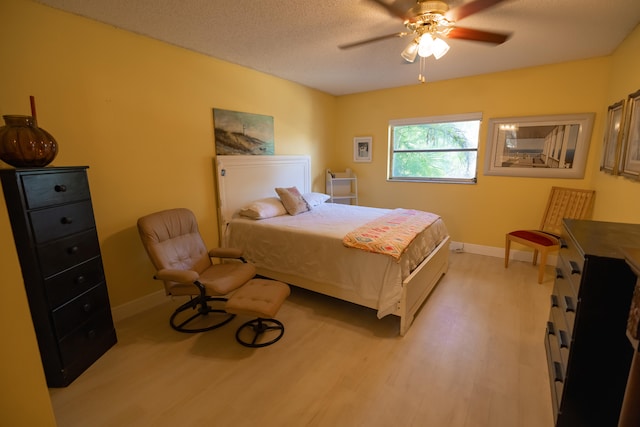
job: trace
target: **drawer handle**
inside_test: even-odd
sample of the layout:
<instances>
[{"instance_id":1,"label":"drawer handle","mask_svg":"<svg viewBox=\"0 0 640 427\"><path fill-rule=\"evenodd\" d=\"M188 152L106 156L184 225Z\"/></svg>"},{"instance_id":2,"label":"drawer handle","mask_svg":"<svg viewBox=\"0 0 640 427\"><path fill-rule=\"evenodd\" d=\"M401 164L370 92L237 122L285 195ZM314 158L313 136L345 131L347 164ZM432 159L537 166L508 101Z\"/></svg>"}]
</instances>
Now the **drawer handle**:
<instances>
[{"instance_id":1,"label":"drawer handle","mask_svg":"<svg viewBox=\"0 0 640 427\"><path fill-rule=\"evenodd\" d=\"M94 329L87 331L87 338L89 339L93 339L95 338L97 334L95 330Z\"/></svg>"},{"instance_id":2,"label":"drawer handle","mask_svg":"<svg viewBox=\"0 0 640 427\"><path fill-rule=\"evenodd\" d=\"M65 192L67 191L67 187L64 185L55 185L54 190L57 192Z\"/></svg>"},{"instance_id":3,"label":"drawer handle","mask_svg":"<svg viewBox=\"0 0 640 427\"><path fill-rule=\"evenodd\" d=\"M559 335L558 333L560 348L567 348L569 347L567 333L563 330L559 330Z\"/></svg>"},{"instance_id":4,"label":"drawer handle","mask_svg":"<svg viewBox=\"0 0 640 427\"><path fill-rule=\"evenodd\" d=\"M67 249L68 254L72 255L77 253L79 249L78 246L74 246Z\"/></svg>"},{"instance_id":5,"label":"drawer handle","mask_svg":"<svg viewBox=\"0 0 640 427\"><path fill-rule=\"evenodd\" d=\"M85 303L83 306L83 308L84 312L89 313L92 309L92 307L90 303Z\"/></svg>"},{"instance_id":6,"label":"drawer handle","mask_svg":"<svg viewBox=\"0 0 640 427\"><path fill-rule=\"evenodd\" d=\"M79 276L75 279L75 283L78 284L83 284L86 280L86 279L83 275Z\"/></svg>"},{"instance_id":7,"label":"drawer handle","mask_svg":"<svg viewBox=\"0 0 640 427\"><path fill-rule=\"evenodd\" d=\"M559 279L564 279L563 273L561 268L556 268L556 278Z\"/></svg>"},{"instance_id":8,"label":"drawer handle","mask_svg":"<svg viewBox=\"0 0 640 427\"><path fill-rule=\"evenodd\" d=\"M570 261L569 263L571 268L571 274L581 274L580 266L574 261Z\"/></svg>"},{"instance_id":9,"label":"drawer handle","mask_svg":"<svg viewBox=\"0 0 640 427\"><path fill-rule=\"evenodd\" d=\"M69 217L62 217L60 221L63 224L71 224L73 221L73 219Z\"/></svg>"},{"instance_id":10,"label":"drawer handle","mask_svg":"<svg viewBox=\"0 0 640 427\"><path fill-rule=\"evenodd\" d=\"M554 381L557 382L563 382L562 366L559 362L553 361L554 367Z\"/></svg>"},{"instance_id":11,"label":"drawer handle","mask_svg":"<svg viewBox=\"0 0 640 427\"><path fill-rule=\"evenodd\" d=\"M551 306L554 307L559 307L558 299L556 295L553 294L550 296L551 300Z\"/></svg>"},{"instance_id":12,"label":"drawer handle","mask_svg":"<svg viewBox=\"0 0 640 427\"><path fill-rule=\"evenodd\" d=\"M561 238L559 239L560 243L560 248L568 248L568 246L565 240Z\"/></svg>"},{"instance_id":13,"label":"drawer handle","mask_svg":"<svg viewBox=\"0 0 640 427\"><path fill-rule=\"evenodd\" d=\"M548 320L547 325L548 335L555 335L555 330L553 322L549 321Z\"/></svg>"},{"instance_id":14,"label":"drawer handle","mask_svg":"<svg viewBox=\"0 0 640 427\"><path fill-rule=\"evenodd\" d=\"M575 306L573 302L573 298L569 296L565 296L564 298L565 300L566 312L574 312L575 314Z\"/></svg>"}]
</instances>

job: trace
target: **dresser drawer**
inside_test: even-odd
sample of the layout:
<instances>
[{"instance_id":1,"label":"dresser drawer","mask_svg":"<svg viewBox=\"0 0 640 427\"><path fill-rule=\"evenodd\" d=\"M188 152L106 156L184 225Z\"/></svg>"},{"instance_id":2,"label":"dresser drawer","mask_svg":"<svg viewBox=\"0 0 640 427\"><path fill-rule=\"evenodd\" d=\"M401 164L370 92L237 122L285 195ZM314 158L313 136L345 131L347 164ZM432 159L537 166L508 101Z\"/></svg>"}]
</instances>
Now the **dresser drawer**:
<instances>
[{"instance_id":1,"label":"dresser drawer","mask_svg":"<svg viewBox=\"0 0 640 427\"><path fill-rule=\"evenodd\" d=\"M554 286L554 294L557 298L557 306L563 317L566 325L566 329L570 336L572 336L574 328L578 301L570 280L565 279L569 274L567 270L562 268L556 268L556 278Z\"/></svg>"},{"instance_id":2,"label":"dresser drawer","mask_svg":"<svg viewBox=\"0 0 640 427\"><path fill-rule=\"evenodd\" d=\"M78 264L100 255L99 243L95 229L70 236L39 247L37 249L43 276L47 278L55 274L63 271Z\"/></svg>"},{"instance_id":3,"label":"dresser drawer","mask_svg":"<svg viewBox=\"0 0 640 427\"><path fill-rule=\"evenodd\" d=\"M90 192L87 177L85 171L75 171L71 172L49 173L34 175L26 174L21 177L27 206L28 210L36 208L88 199L90 198Z\"/></svg>"},{"instance_id":4,"label":"dresser drawer","mask_svg":"<svg viewBox=\"0 0 640 427\"><path fill-rule=\"evenodd\" d=\"M96 313L85 323L59 341L59 346L63 364L68 365L73 363L78 359L83 358L85 354L95 354L97 349L104 349L104 338L108 335L113 335L113 325L110 311L105 309Z\"/></svg>"},{"instance_id":5,"label":"dresser drawer","mask_svg":"<svg viewBox=\"0 0 640 427\"><path fill-rule=\"evenodd\" d=\"M57 336L61 339L70 332L90 319L95 313L100 312L109 307L109 300L106 286L104 282L99 285L82 294L60 307L53 311L53 318Z\"/></svg>"},{"instance_id":6,"label":"dresser drawer","mask_svg":"<svg viewBox=\"0 0 640 427\"><path fill-rule=\"evenodd\" d=\"M563 313L563 310L560 305L560 299L558 296L558 292L554 286L554 291L550 297L551 303L550 316L549 320L555 325L556 329L558 328L569 331L566 320Z\"/></svg>"},{"instance_id":7,"label":"dresser drawer","mask_svg":"<svg viewBox=\"0 0 640 427\"><path fill-rule=\"evenodd\" d=\"M557 345L556 337L552 330L552 322L548 322L547 333L545 340L545 347L547 354L548 369L550 376L550 385L552 393L552 401L554 409L554 413L557 412L562 396L564 385L565 365L562 363L560 355L560 350Z\"/></svg>"},{"instance_id":8,"label":"dresser drawer","mask_svg":"<svg viewBox=\"0 0 640 427\"><path fill-rule=\"evenodd\" d=\"M579 290L582 277L583 268L585 261L583 256L579 252L572 240L568 239L563 239L567 246L568 247L563 247L560 251L560 255L558 258L558 266L562 269L564 278L569 281L573 289L574 295L579 295Z\"/></svg>"},{"instance_id":9,"label":"dresser drawer","mask_svg":"<svg viewBox=\"0 0 640 427\"><path fill-rule=\"evenodd\" d=\"M569 360L569 347L571 347L571 333L567 331L567 327L559 307L553 307L551 310L551 324L546 326L549 336L549 340L553 339L556 341L555 346L558 350L558 354L564 365L566 365Z\"/></svg>"},{"instance_id":10,"label":"dresser drawer","mask_svg":"<svg viewBox=\"0 0 640 427\"><path fill-rule=\"evenodd\" d=\"M52 208L39 210L30 212L30 219L35 242L39 244L95 227L92 205L90 199L86 201L64 205Z\"/></svg>"},{"instance_id":11,"label":"dresser drawer","mask_svg":"<svg viewBox=\"0 0 640 427\"><path fill-rule=\"evenodd\" d=\"M53 276L45 281L45 289L50 308L54 309L65 302L82 293L101 282L105 279L101 258L97 257L74 267L57 275Z\"/></svg>"}]
</instances>

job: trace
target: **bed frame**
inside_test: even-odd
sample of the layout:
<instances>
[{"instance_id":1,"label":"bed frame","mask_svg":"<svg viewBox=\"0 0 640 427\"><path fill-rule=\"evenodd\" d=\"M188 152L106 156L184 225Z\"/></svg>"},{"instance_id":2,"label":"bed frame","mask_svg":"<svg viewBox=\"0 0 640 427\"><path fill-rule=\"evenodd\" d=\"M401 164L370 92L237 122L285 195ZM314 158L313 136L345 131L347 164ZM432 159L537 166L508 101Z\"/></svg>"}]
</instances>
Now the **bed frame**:
<instances>
[{"instance_id":1,"label":"bed frame","mask_svg":"<svg viewBox=\"0 0 640 427\"><path fill-rule=\"evenodd\" d=\"M234 213L242 207L257 199L276 196L274 188L296 186L302 193L311 191L310 156L228 156L218 155L215 161L218 198L218 215L221 245L225 245L224 239L226 228ZM449 237L447 237L419 265L404 281L402 296L393 314L400 318L400 335L404 336L409 329L416 314L442 276L448 271ZM377 301L365 299L353 292L329 284L316 281L312 278L277 272L258 267L258 274L266 277L373 309L377 309Z\"/></svg>"}]
</instances>

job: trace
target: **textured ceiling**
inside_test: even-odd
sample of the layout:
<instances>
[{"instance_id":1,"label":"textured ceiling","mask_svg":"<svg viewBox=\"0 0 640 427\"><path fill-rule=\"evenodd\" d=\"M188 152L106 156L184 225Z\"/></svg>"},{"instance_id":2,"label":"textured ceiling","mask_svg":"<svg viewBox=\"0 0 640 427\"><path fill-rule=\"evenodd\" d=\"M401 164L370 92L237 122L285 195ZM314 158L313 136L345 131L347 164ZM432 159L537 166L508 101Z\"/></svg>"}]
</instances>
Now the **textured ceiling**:
<instances>
[{"instance_id":1,"label":"textured ceiling","mask_svg":"<svg viewBox=\"0 0 640 427\"><path fill-rule=\"evenodd\" d=\"M331 94L338 95L416 84L419 70L418 61L410 65L401 59L400 54L410 38L394 38L346 50L338 49L339 45L405 30L402 22L372 0L115 0L36 0L41 3L230 62L305 85ZM451 48L448 54L439 60L427 58L427 82L607 55L611 53L640 22L640 0L508 0L501 4L459 21L459 26L483 30L512 33L512 37L504 44L496 46L471 41L449 40ZM469 0L449 0L452 7Z\"/></svg>"}]
</instances>

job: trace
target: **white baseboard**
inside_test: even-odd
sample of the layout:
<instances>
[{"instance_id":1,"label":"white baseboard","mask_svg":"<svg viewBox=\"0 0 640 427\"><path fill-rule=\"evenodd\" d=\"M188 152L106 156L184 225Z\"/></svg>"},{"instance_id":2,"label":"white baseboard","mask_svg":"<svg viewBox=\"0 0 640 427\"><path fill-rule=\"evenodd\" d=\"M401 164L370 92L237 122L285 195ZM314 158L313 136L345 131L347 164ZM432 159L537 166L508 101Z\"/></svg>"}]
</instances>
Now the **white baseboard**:
<instances>
[{"instance_id":1,"label":"white baseboard","mask_svg":"<svg viewBox=\"0 0 640 427\"><path fill-rule=\"evenodd\" d=\"M160 290L134 300L112 308L112 315L115 323L146 310L161 304L167 301L167 297L164 290Z\"/></svg>"},{"instance_id":2,"label":"white baseboard","mask_svg":"<svg viewBox=\"0 0 640 427\"><path fill-rule=\"evenodd\" d=\"M450 250L457 253L464 252L489 256L503 258L505 253L504 247L495 247L452 241L450 244ZM517 250L512 248L510 251L510 260L532 262L533 253L531 251ZM547 265L555 266L557 262L557 256L552 254L547 257Z\"/></svg>"}]
</instances>

